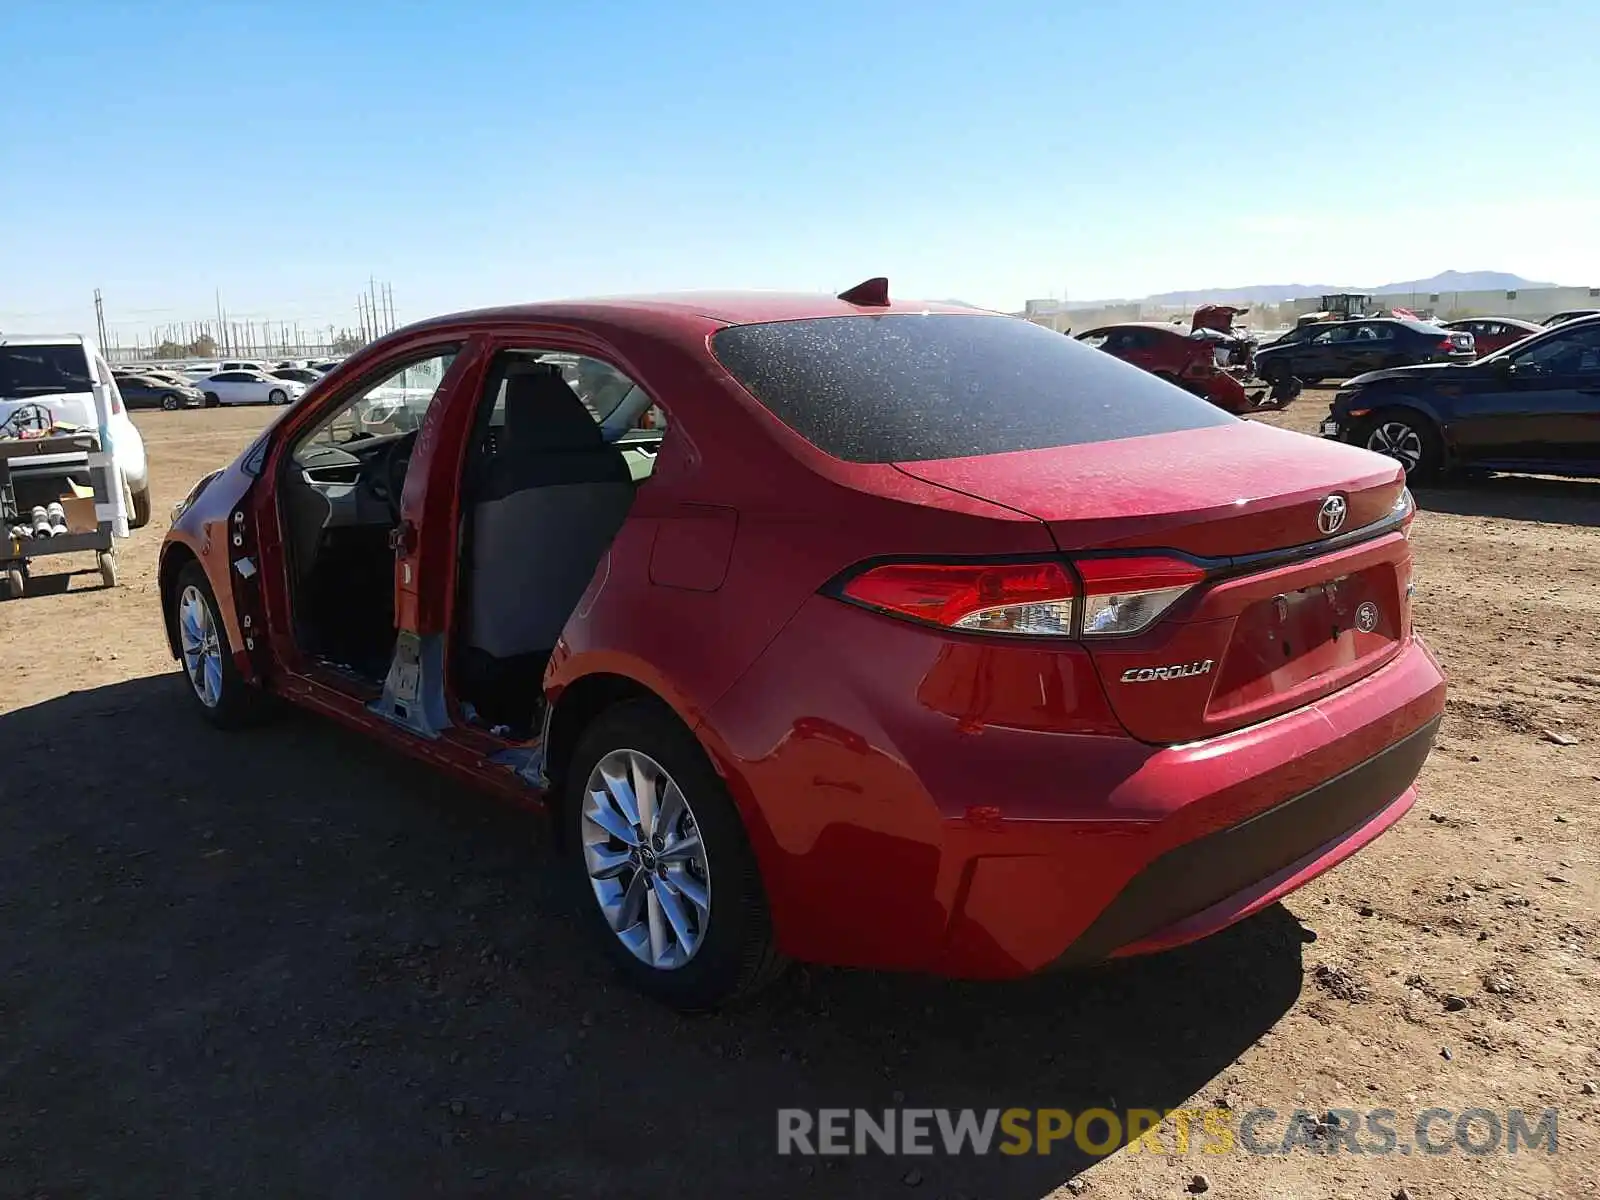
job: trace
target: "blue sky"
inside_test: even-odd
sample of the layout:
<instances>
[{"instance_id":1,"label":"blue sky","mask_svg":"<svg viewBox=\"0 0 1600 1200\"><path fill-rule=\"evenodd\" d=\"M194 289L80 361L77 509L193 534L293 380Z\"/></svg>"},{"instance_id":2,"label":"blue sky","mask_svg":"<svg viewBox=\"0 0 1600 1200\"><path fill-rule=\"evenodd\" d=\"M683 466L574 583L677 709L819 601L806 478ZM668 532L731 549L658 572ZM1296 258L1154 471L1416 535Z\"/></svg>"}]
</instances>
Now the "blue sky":
<instances>
[{"instance_id":1,"label":"blue sky","mask_svg":"<svg viewBox=\"0 0 1600 1200\"><path fill-rule=\"evenodd\" d=\"M1178 288L1286 281L1369 284L1457 269L1498 269L1571 284L1600 284L1600 4L1592 0L1425 4L1363 2L1067 3L519 3L121 3L3 0L0 16L0 329L89 328L92 288L102 287L115 329L208 316L216 288L236 316L355 324L355 294L370 274L391 281L400 317L550 296L709 287L835 289L886 272L896 292L1012 308L1031 296L1112 297Z\"/></svg>"}]
</instances>

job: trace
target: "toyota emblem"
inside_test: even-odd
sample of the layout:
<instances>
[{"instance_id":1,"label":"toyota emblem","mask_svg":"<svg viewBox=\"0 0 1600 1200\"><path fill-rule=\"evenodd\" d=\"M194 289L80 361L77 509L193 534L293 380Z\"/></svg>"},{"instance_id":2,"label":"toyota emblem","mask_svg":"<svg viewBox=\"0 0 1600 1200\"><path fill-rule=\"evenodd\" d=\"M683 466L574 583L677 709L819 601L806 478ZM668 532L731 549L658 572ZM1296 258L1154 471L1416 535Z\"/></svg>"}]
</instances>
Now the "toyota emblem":
<instances>
[{"instance_id":1,"label":"toyota emblem","mask_svg":"<svg viewBox=\"0 0 1600 1200\"><path fill-rule=\"evenodd\" d=\"M1348 507L1346 499L1340 495L1331 495L1322 502L1317 517L1317 524L1323 534L1330 535L1337 532L1345 522Z\"/></svg>"}]
</instances>

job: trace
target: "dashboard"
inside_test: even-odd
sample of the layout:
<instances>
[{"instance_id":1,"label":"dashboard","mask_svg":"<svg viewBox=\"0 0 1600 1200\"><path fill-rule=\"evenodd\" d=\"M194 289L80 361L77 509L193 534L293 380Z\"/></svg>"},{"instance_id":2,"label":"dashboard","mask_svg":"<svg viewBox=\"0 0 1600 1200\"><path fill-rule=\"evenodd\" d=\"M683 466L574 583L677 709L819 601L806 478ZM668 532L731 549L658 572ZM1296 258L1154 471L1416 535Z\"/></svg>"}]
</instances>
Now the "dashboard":
<instances>
[{"instance_id":1,"label":"dashboard","mask_svg":"<svg viewBox=\"0 0 1600 1200\"><path fill-rule=\"evenodd\" d=\"M295 461L305 485L323 497L330 508L324 528L393 525L398 514L399 490L403 486L417 432L361 438L343 444L311 443L296 450Z\"/></svg>"}]
</instances>

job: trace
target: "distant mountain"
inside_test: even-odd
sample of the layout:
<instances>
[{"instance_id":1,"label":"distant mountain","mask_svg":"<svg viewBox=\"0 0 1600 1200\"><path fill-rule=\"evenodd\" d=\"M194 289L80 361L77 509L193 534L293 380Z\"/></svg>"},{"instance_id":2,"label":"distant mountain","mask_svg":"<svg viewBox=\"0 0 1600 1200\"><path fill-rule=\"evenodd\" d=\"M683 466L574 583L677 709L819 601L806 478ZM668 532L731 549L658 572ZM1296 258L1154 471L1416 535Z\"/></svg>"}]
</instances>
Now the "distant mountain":
<instances>
[{"instance_id":1,"label":"distant mountain","mask_svg":"<svg viewBox=\"0 0 1600 1200\"><path fill-rule=\"evenodd\" d=\"M1463 291L1501 291L1557 286L1551 283L1528 280L1514 274L1491 271L1462 272L1450 270L1426 279L1399 281L1379 285L1283 284L1167 292L1145 297L1146 302L1159 305L1190 306L1204 301L1243 304L1276 303L1292 299L1342 292L1373 294L1396 292L1441 293Z\"/></svg>"},{"instance_id":2,"label":"distant mountain","mask_svg":"<svg viewBox=\"0 0 1600 1200\"><path fill-rule=\"evenodd\" d=\"M1370 289L1374 292L1401 292L1410 291L1436 293L1463 291L1497 291L1554 287L1559 285L1546 281L1532 281L1510 273L1486 271L1458 272L1446 271L1427 279L1394 282Z\"/></svg>"}]
</instances>

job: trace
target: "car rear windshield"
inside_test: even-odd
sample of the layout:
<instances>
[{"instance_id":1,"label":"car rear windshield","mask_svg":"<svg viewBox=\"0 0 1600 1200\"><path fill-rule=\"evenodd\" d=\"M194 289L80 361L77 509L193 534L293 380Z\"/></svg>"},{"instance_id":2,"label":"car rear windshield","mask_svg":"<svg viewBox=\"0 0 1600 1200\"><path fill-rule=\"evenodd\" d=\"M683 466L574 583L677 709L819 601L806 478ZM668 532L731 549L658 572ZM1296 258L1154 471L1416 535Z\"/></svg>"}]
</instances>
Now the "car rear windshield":
<instances>
[{"instance_id":1,"label":"car rear windshield","mask_svg":"<svg viewBox=\"0 0 1600 1200\"><path fill-rule=\"evenodd\" d=\"M0 345L0 396L13 398L61 392L84 392L92 390L87 357L83 344L68 343L64 344L24 344Z\"/></svg>"},{"instance_id":2,"label":"car rear windshield","mask_svg":"<svg viewBox=\"0 0 1600 1200\"><path fill-rule=\"evenodd\" d=\"M990 315L908 313L818 318L728 327L713 336L715 356L766 409L817 448L836 458L859 463L889 463L977 456L1086 443L1214 426L1235 420L1203 400L1071 338L1019 319Z\"/></svg>"}]
</instances>

